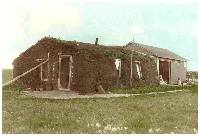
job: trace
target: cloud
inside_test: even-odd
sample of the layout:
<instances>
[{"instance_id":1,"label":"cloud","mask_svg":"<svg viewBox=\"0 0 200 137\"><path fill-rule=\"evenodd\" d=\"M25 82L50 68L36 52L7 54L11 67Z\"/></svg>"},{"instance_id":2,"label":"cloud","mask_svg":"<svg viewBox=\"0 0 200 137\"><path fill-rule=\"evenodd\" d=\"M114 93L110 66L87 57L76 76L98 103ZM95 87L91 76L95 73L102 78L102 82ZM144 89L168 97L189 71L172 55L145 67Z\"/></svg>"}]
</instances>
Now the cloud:
<instances>
[{"instance_id":1,"label":"cloud","mask_svg":"<svg viewBox=\"0 0 200 137\"><path fill-rule=\"evenodd\" d=\"M5 43L11 40L16 39L19 41L23 42L25 36L24 32L24 28L28 26L29 26L31 31L36 32L40 32L44 34L52 25L57 25L59 26L64 24L65 26L70 28L74 26L78 26L80 17L77 9L74 8L70 5L66 5L66 3L58 3L54 2L50 3L43 3L45 2L39 3L32 3L28 2L30 3L2 3L1 7L1 11L3 20L1 25L3 26L1 32L3 35L3 39L2 43L7 44ZM26 26L22 26L23 22L23 16L24 12L29 12L30 14L29 21ZM28 10L24 10L28 7Z\"/></svg>"},{"instance_id":2,"label":"cloud","mask_svg":"<svg viewBox=\"0 0 200 137\"><path fill-rule=\"evenodd\" d=\"M23 29L20 25L20 24L22 21L22 17L20 13L19 9L15 4L11 3L3 3L2 9L2 13L3 17L1 18L3 18L2 23L1 25L3 26L1 31L3 35L2 34L3 38L3 41L10 40L12 40L14 38L20 38L23 34Z\"/></svg>"},{"instance_id":3,"label":"cloud","mask_svg":"<svg viewBox=\"0 0 200 137\"><path fill-rule=\"evenodd\" d=\"M198 37L198 21L194 21L194 22L189 21L187 22L179 22L173 25L170 24L170 25L165 22L162 22L155 24L147 26L142 27L146 30L149 29L149 30L152 29L159 29L161 31L166 31L168 33L172 33L178 35L182 35L182 34L186 35L190 34L188 35L194 35L192 36Z\"/></svg>"},{"instance_id":4,"label":"cloud","mask_svg":"<svg viewBox=\"0 0 200 137\"><path fill-rule=\"evenodd\" d=\"M24 27L20 26L23 20L18 6L14 3L2 3L1 7L2 19L1 25L2 27L1 29L2 37L1 41L3 49L1 53L1 57L3 58L1 62L1 66L4 68L13 68L12 63L12 62L15 58L19 56L19 55L22 51L18 49L9 51L6 46L13 42L14 40L14 39L18 42L23 42L23 28Z\"/></svg>"},{"instance_id":5,"label":"cloud","mask_svg":"<svg viewBox=\"0 0 200 137\"><path fill-rule=\"evenodd\" d=\"M131 29L132 33L140 33L144 31L144 28L142 26L134 25L133 25Z\"/></svg>"},{"instance_id":6,"label":"cloud","mask_svg":"<svg viewBox=\"0 0 200 137\"><path fill-rule=\"evenodd\" d=\"M20 53L24 52L23 51L19 49L14 50L10 51L2 52L1 57L5 58L3 60L2 58L1 66L2 64L2 68L13 68L12 63L12 61L20 55Z\"/></svg>"},{"instance_id":7,"label":"cloud","mask_svg":"<svg viewBox=\"0 0 200 137\"><path fill-rule=\"evenodd\" d=\"M198 21L192 23L194 26L195 27L193 31L194 32L194 36L198 37Z\"/></svg>"},{"instance_id":8,"label":"cloud","mask_svg":"<svg viewBox=\"0 0 200 137\"><path fill-rule=\"evenodd\" d=\"M198 22L196 21L194 22L180 22L175 25L169 26L169 31L173 32L174 33L192 35L197 37L198 35Z\"/></svg>"},{"instance_id":9,"label":"cloud","mask_svg":"<svg viewBox=\"0 0 200 137\"><path fill-rule=\"evenodd\" d=\"M67 5L64 3L32 3L28 5L30 8L31 15L30 24L30 29L33 31L39 31L44 33L47 30L52 26L50 25L57 25L59 26L65 24L65 25L70 27L79 25L79 19L80 17L77 9L73 8L71 5Z\"/></svg>"}]
</instances>

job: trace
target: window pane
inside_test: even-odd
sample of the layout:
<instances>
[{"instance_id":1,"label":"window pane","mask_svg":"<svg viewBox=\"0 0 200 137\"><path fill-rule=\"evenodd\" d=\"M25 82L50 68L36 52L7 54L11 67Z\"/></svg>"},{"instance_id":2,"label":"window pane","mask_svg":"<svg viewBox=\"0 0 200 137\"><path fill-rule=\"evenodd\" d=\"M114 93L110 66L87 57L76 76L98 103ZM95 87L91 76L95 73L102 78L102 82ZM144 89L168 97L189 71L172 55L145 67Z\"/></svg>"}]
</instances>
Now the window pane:
<instances>
[{"instance_id":1,"label":"window pane","mask_svg":"<svg viewBox=\"0 0 200 137\"><path fill-rule=\"evenodd\" d=\"M48 62L47 62L43 64L42 67L42 80L47 79L48 73Z\"/></svg>"},{"instance_id":2,"label":"window pane","mask_svg":"<svg viewBox=\"0 0 200 137\"><path fill-rule=\"evenodd\" d=\"M118 69L119 71L121 67L120 64L121 60L119 59L115 59L115 63L117 71Z\"/></svg>"},{"instance_id":3,"label":"window pane","mask_svg":"<svg viewBox=\"0 0 200 137\"><path fill-rule=\"evenodd\" d=\"M42 67L43 69L43 71L47 71L48 69L47 65L48 65L47 61L46 63L44 63Z\"/></svg>"},{"instance_id":4,"label":"window pane","mask_svg":"<svg viewBox=\"0 0 200 137\"><path fill-rule=\"evenodd\" d=\"M44 79L42 80L47 79L48 73L49 72L46 72L42 71L42 79Z\"/></svg>"}]
</instances>

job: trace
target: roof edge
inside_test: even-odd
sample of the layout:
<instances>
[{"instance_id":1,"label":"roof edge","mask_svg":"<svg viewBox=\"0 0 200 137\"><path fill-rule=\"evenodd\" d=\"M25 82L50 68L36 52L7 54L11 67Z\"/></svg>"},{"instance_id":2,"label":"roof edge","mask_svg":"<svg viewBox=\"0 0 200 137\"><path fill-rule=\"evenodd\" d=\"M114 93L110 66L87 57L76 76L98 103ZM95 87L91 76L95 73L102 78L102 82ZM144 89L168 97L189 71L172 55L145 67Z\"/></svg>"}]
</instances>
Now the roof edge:
<instances>
[{"instance_id":1,"label":"roof edge","mask_svg":"<svg viewBox=\"0 0 200 137\"><path fill-rule=\"evenodd\" d=\"M143 47L138 43L133 42L135 43L131 44L134 45L134 44L139 47L145 50L151 54L156 55L154 56L158 57L158 55L154 53Z\"/></svg>"},{"instance_id":2,"label":"roof edge","mask_svg":"<svg viewBox=\"0 0 200 137\"><path fill-rule=\"evenodd\" d=\"M136 42L132 43L132 46L134 44L139 47L154 55L159 58L167 59L181 61L190 61L184 58L179 55L177 56L179 56L185 60L175 59L169 58L165 58L154 53L143 47L138 43L134 43ZM163 50L167 50L169 49L165 49ZM174 53L175 54L177 55L178 54ZM148 44L147 46L149 46ZM161 49L162 49L162 48L161 47ZM170 50L170 52L171 52L171 51ZM173 53L173 52L172 51L172 53Z\"/></svg>"}]
</instances>

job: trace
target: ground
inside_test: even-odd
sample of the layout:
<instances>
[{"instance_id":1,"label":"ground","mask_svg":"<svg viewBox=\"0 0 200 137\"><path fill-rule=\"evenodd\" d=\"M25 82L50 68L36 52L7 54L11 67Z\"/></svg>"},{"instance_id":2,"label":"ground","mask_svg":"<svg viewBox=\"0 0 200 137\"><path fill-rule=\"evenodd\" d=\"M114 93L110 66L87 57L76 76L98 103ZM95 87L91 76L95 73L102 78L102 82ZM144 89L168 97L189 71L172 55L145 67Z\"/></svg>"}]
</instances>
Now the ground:
<instances>
[{"instance_id":1,"label":"ground","mask_svg":"<svg viewBox=\"0 0 200 137\"><path fill-rule=\"evenodd\" d=\"M104 98L87 98L65 99L50 99L29 97L25 97L20 88L8 88L2 90L2 133L5 134L19 133L48 134L46 133L55 134L78 134L82 133L86 134L97 133L112 134L116 133L141 134L198 134L198 86L193 86L189 87L183 87L190 90L188 91L184 91L171 93L146 95L124 97ZM138 93L142 92L147 93L151 91L166 91L167 88L173 88L171 87L154 87L150 88L142 87L138 87L134 89L128 89L124 91L109 91L115 93L120 93L124 92L129 93L136 91ZM180 87L172 87L175 89Z\"/></svg>"},{"instance_id":2,"label":"ground","mask_svg":"<svg viewBox=\"0 0 200 137\"><path fill-rule=\"evenodd\" d=\"M109 94L93 94L81 95L75 92L71 91L68 92L64 91L59 91L56 90L52 91L23 91L24 98L25 97L32 97L41 98L58 99L65 99L82 98L104 98L119 97L123 97L136 96L140 95L141 96L145 95L160 94L170 93L177 92L186 91L190 91L188 90L178 90L162 92L155 92L140 94L114 94L110 92Z\"/></svg>"},{"instance_id":3,"label":"ground","mask_svg":"<svg viewBox=\"0 0 200 137\"><path fill-rule=\"evenodd\" d=\"M164 134L168 133L183 134L194 134L198 132L198 103L197 92L193 91L178 92L174 93L158 94L142 96L119 97L111 98L91 98L67 99L57 99L59 100L51 99L29 98L23 98L18 92L3 90L2 119L2 133L41 133L39 134L48 133L124 133L133 133L140 134L157 133Z\"/></svg>"}]
</instances>

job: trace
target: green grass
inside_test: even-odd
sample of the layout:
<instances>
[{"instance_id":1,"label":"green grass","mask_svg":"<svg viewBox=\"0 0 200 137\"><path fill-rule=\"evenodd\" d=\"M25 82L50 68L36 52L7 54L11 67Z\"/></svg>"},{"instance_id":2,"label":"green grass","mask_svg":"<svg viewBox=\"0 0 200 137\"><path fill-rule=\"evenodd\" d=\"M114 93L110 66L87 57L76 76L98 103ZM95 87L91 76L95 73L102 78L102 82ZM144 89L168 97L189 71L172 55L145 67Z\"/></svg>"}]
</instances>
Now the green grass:
<instances>
[{"instance_id":1,"label":"green grass","mask_svg":"<svg viewBox=\"0 0 200 137\"><path fill-rule=\"evenodd\" d=\"M2 133L78 133L135 133L139 134L148 133L152 128L152 133L171 133L171 132L178 133L195 133L193 129L198 130L198 98L197 87L193 87L193 91L161 94L146 96L140 96L113 98L106 99L106 98L81 99L57 100L49 99L27 98L22 97L18 92L7 90L3 90L2 117Z\"/></svg>"},{"instance_id":2,"label":"green grass","mask_svg":"<svg viewBox=\"0 0 200 137\"><path fill-rule=\"evenodd\" d=\"M11 69L2 69L2 84L4 84L9 81L12 80L13 76L13 70Z\"/></svg>"},{"instance_id":3,"label":"green grass","mask_svg":"<svg viewBox=\"0 0 200 137\"><path fill-rule=\"evenodd\" d=\"M153 92L164 92L168 91L181 90L187 90L194 89L192 88L196 86L169 86L159 85L157 86L152 86L136 87L124 89L118 89L110 91L106 91L106 93L113 92L111 93L120 94L141 94Z\"/></svg>"},{"instance_id":4,"label":"green grass","mask_svg":"<svg viewBox=\"0 0 200 137\"><path fill-rule=\"evenodd\" d=\"M8 82L13 79L13 70L11 69L2 69L2 84L4 84ZM12 84L8 86L1 88L4 90L8 90L19 91L20 92L24 90L24 88L22 87L18 87L14 84Z\"/></svg>"},{"instance_id":5,"label":"green grass","mask_svg":"<svg viewBox=\"0 0 200 137\"><path fill-rule=\"evenodd\" d=\"M138 134L155 133L161 134L168 133L176 133L183 134L190 133L194 134L198 129L198 86L192 86L189 91L184 91L173 93L159 94L140 96L109 98L70 99L66 100L61 99L59 100L49 99L31 98L25 97L19 92L9 89L2 89L2 134L13 133L38 133L42 134L49 133L53 133L57 134L64 133L116 133L134 133ZM145 93L147 90L143 86Z\"/></svg>"}]
</instances>

